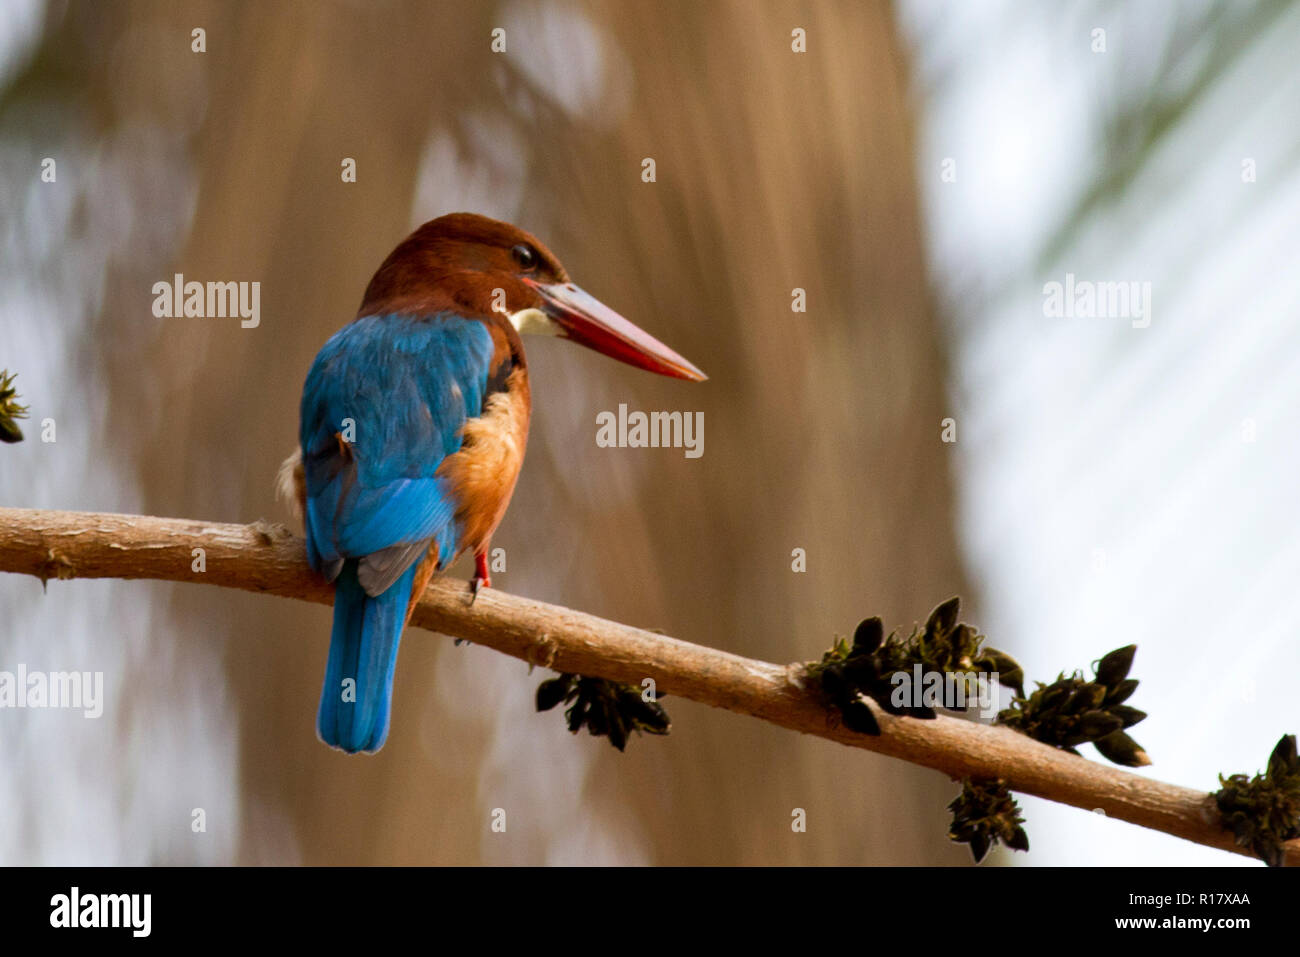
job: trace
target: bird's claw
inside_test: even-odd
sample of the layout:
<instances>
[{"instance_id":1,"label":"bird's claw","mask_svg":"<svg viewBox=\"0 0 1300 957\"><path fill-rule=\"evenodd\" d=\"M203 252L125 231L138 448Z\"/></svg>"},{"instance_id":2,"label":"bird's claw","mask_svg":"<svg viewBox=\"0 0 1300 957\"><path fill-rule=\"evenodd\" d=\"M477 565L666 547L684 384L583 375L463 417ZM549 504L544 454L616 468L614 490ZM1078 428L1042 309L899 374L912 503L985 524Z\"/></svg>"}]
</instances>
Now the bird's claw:
<instances>
[{"instance_id":1,"label":"bird's claw","mask_svg":"<svg viewBox=\"0 0 1300 957\"><path fill-rule=\"evenodd\" d=\"M481 589L491 587L491 583L490 578L480 576L476 576L469 580L469 598L468 603L471 607L475 602Z\"/></svg>"}]
</instances>

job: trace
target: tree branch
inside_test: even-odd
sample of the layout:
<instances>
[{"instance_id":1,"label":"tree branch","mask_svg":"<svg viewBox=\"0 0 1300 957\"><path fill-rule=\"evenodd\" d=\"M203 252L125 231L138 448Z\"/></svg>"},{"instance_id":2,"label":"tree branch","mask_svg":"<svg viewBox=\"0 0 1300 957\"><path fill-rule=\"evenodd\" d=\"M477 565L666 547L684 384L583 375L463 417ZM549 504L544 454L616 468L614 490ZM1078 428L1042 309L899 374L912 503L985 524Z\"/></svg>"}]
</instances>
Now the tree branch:
<instances>
[{"instance_id":1,"label":"tree branch","mask_svg":"<svg viewBox=\"0 0 1300 957\"><path fill-rule=\"evenodd\" d=\"M489 588L470 606L466 584L442 578L430 583L411 619L416 626L479 644L546 668L634 684L650 677L662 693L761 718L782 727L888 755L943 772L951 777L1001 778L1018 791L1113 817L1201 844L1250 856L1221 825L1209 793L1158 781L1060 751L1008 730L945 716L930 720L891 717L872 705L883 733L877 737L850 732L831 716L813 691L804 687L802 664L780 665L746 658ZM262 522L240 525L141 516L0 508L0 570L50 579L93 578L149 579L208 584L330 604L333 590L308 568L303 541L283 526ZM1300 839L1286 844L1286 864L1300 864ZM195 549L203 548L206 571L194 571Z\"/></svg>"}]
</instances>

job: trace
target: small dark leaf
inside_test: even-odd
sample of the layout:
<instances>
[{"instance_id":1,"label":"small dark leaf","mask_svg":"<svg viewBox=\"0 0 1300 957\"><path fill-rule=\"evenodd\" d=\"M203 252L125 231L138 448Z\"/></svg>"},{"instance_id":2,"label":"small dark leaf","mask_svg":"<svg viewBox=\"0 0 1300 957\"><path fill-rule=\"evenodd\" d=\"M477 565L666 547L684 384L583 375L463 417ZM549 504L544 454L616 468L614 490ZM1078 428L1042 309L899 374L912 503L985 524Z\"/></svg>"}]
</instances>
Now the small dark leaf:
<instances>
[{"instance_id":1,"label":"small dark leaf","mask_svg":"<svg viewBox=\"0 0 1300 957\"><path fill-rule=\"evenodd\" d=\"M1069 684L1057 682L1043 689L1037 707L1044 712L1057 710L1072 695L1072 689Z\"/></svg>"},{"instance_id":2,"label":"small dark leaf","mask_svg":"<svg viewBox=\"0 0 1300 957\"><path fill-rule=\"evenodd\" d=\"M586 726L590 735L595 736L601 736L608 733L609 723L609 716L605 709L597 702L590 702L586 716Z\"/></svg>"},{"instance_id":3,"label":"small dark leaf","mask_svg":"<svg viewBox=\"0 0 1300 957\"><path fill-rule=\"evenodd\" d=\"M850 730L858 733L876 736L880 735L881 730L877 721L869 706L858 697L850 701L843 703L840 707L843 723Z\"/></svg>"},{"instance_id":4,"label":"small dark leaf","mask_svg":"<svg viewBox=\"0 0 1300 957\"><path fill-rule=\"evenodd\" d=\"M1006 845L1013 850L1028 852L1029 848L1029 842L1027 834L1023 827L1016 827L1010 838L1006 841Z\"/></svg>"},{"instance_id":5,"label":"small dark leaf","mask_svg":"<svg viewBox=\"0 0 1300 957\"><path fill-rule=\"evenodd\" d=\"M1267 772L1270 777L1279 778L1289 773L1295 773L1300 770L1300 758L1297 754L1297 740L1295 735L1284 735L1279 741L1269 759Z\"/></svg>"},{"instance_id":6,"label":"small dark leaf","mask_svg":"<svg viewBox=\"0 0 1300 957\"><path fill-rule=\"evenodd\" d=\"M1121 729L1093 742L1097 750L1110 761L1125 767L1141 767L1151 765L1151 759L1136 741Z\"/></svg>"},{"instance_id":7,"label":"small dark leaf","mask_svg":"<svg viewBox=\"0 0 1300 957\"><path fill-rule=\"evenodd\" d=\"M925 627L926 637L934 637L949 634L957 624L960 606L960 599L957 595L940 604L934 609L928 619Z\"/></svg>"},{"instance_id":8,"label":"small dark leaf","mask_svg":"<svg viewBox=\"0 0 1300 957\"><path fill-rule=\"evenodd\" d=\"M869 654L875 651L880 647L884 636L882 620L878 617L873 617L861 621L855 630L853 641L853 654Z\"/></svg>"},{"instance_id":9,"label":"small dark leaf","mask_svg":"<svg viewBox=\"0 0 1300 957\"><path fill-rule=\"evenodd\" d=\"M1093 741L1106 736L1123 728L1123 723L1120 718L1107 712L1094 710L1084 713L1080 719L1080 729L1086 737L1082 740Z\"/></svg>"},{"instance_id":10,"label":"small dark leaf","mask_svg":"<svg viewBox=\"0 0 1300 957\"><path fill-rule=\"evenodd\" d=\"M1009 655L997 649L985 648L982 654L982 659L987 669L997 673L999 684L1014 691L1018 696L1023 696L1024 673L1022 667Z\"/></svg>"},{"instance_id":11,"label":"small dark leaf","mask_svg":"<svg viewBox=\"0 0 1300 957\"><path fill-rule=\"evenodd\" d=\"M1112 686L1105 699L1112 704L1118 704L1123 702L1129 698L1136 690L1139 683L1137 679L1125 679Z\"/></svg>"},{"instance_id":12,"label":"small dark leaf","mask_svg":"<svg viewBox=\"0 0 1300 957\"><path fill-rule=\"evenodd\" d=\"M1121 719L1123 728L1129 728L1142 721L1147 717L1147 713L1131 706L1119 704L1108 706L1108 712Z\"/></svg>"},{"instance_id":13,"label":"small dark leaf","mask_svg":"<svg viewBox=\"0 0 1300 957\"><path fill-rule=\"evenodd\" d=\"M833 699L838 699L847 691L848 686L843 673L844 664L832 663L824 668L821 673L821 681L823 690Z\"/></svg>"},{"instance_id":14,"label":"small dark leaf","mask_svg":"<svg viewBox=\"0 0 1300 957\"><path fill-rule=\"evenodd\" d=\"M874 682L878 675L878 667L872 656L853 656L840 667L846 685L851 689L861 690L867 685Z\"/></svg>"},{"instance_id":15,"label":"small dark leaf","mask_svg":"<svg viewBox=\"0 0 1300 957\"><path fill-rule=\"evenodd\" d=\"M580 697L566 712L567 724L569 731L575 733L581 729L586 721L589 705L586 699Z\"/></svg>"},{"instance_id":16,"label":"small dark leaf","mask_svg":"<svg viewBox=\"0 0 1300 957\"><path fill-rule=\"evenodd\" d=\"M955 661L972 658L979 646L979 636L975 628L967 624L958 624L949 634L949 653Z\"/></svg>"},{"instance_id":17,"label":"small dark leaf","mask_svg":"<svg viewBox=\"0 0 1300 957\"><path fill-rule=\"evenodd\" d=\"M612 745L622 752L625 750L628 734L627 729L617 712L614 712L609 715L609 725L608 736Z\"/></svg>"},{"instance_id":18,"label":"small dark leaf","mask_svg":"<svg viewBox=\"0 0 1300 957\"><path fill-rule=\"evenodd\" d=\"M668 715L664 708L655 701L648 701L633 689L620 696L620 707L624 714L631 718L637 727L650 733L667 734L670 726Z\"/></svg>"},{"instance_id":19,"label":"small dark leaf","mask_svg":"<svg viewBox=\"0 0 1300 957\"><path fill-rule=\"evenodd\" d=\"M563 675L543 682L538 686L536 694L536 710L540 712L550 710L563 701L569 692L573 678L569 675Z\"/></svg>"},{"instance_id":20,"label":"small dark leaf","mask_svg":"<svg viewBox=\"0 0 1300 957\"><path fill-rule=\"evenodd\" d=\"M1103 686L1088 683L1079 685L1074 688L1069 698L1060 710L1063 714L1079 715L1094 709L1101 704L1105 696L1106 690Z\"/></svg>"},{"instance_id":21,"label":"small dark leaf","mask_svg":"<svg viewBox=\"0 0 1300 957\"><path fill-rule=\"evenodd\" d=\"M1101 659L1097 668L1097 682L1109 686L1113 686L1128 676L1137 647L1136 645L1129 645L1110 652Z\"/></svg>"}]
</instances>

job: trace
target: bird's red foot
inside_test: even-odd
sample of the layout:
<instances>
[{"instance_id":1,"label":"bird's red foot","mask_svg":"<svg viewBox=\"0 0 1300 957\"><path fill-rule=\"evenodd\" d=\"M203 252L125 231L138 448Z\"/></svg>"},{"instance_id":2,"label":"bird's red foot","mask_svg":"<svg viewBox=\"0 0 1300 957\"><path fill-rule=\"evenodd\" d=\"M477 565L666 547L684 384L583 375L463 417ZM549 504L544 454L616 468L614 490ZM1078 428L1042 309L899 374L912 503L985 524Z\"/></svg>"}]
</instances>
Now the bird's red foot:
<instances>
[{"instance_id":1,"label":"bird's red foot","mask_svg":"<svg viewBox=\"0 0 1300 957\"><path fill-rule=\"evenodd\" d=\"M471 579L469 584L471 593L470 604L473 604L481 588L492 588L486 553L475 555L476 572L475 577Z\"/></svg>"}]
</instances>

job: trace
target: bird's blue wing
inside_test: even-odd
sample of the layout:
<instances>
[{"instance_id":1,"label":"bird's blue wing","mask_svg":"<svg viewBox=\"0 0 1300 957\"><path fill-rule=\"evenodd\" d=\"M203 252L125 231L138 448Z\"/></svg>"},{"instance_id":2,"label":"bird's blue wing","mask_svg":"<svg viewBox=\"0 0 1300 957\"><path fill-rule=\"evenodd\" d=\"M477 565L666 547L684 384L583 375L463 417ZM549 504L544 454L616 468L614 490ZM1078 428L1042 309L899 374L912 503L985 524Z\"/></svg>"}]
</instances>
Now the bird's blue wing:
<instances>
[{"instance_id":1,"label":"bird's blue wing","mask_svg":"<svg viewBox=\"0 0 1300 957\"><path fill-rule=\"evenodd\" d=\"M310 564L332 581L348 559L359 559L359 579L368 594L377 595L388 587L436 540L442 562L449 562L458 550L454 502L448 482L435 474L445 457L459 450L464 421L481 413L495 346L485 324L447 312L433 316L375 316L358 319L335 334L320 351L308 375L301 406L300 432L306 487L306 527Z\"/></svg>"},{"instance_id":2,"label":"bird's blue wing","mask_svg":"<svg viewBox=\"0 0 1300 957\"><path fill-rule=\"evenodd\" d=\"M350 753L381 748L388 732L395 664L420 559L435 541L440 562L449 562L460 548L451 486L436 474L441 462L460 448L463 423L481 414L494 351L492 336L484 323L445 313L433 316L392 315L363 317L341 330L325 344L309 372L301 405L300 435L306 491L306 531L310 564L335 583L334 624L317 722L321 740Z\"/></svg>"}]
</instances>

